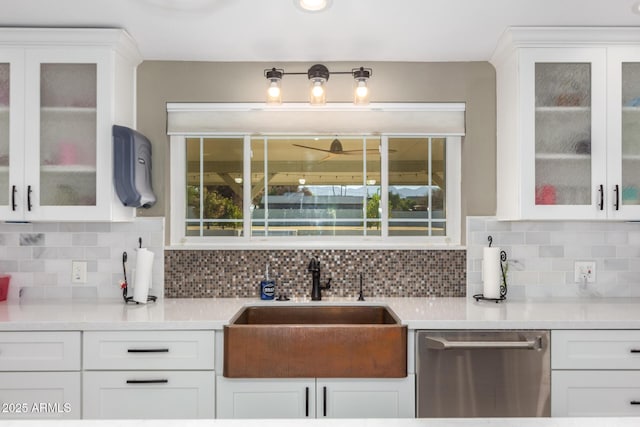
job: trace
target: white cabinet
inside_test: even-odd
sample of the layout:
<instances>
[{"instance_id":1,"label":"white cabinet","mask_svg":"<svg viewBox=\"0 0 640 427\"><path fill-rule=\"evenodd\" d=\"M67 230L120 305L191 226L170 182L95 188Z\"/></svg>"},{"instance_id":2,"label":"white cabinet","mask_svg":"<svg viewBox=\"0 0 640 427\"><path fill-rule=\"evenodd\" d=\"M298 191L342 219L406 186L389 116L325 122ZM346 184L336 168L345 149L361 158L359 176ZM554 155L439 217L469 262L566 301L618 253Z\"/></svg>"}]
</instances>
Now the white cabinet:
<instances>
[{"instance_id":1,"label":"white cabinet","mask_svg":"<svg viewBox=\"0 0 640 427\"><path fill-rule=\"evenodd\" d=\"M497 216L503 219L637 219L640 215L640 138L640 128L635 117L636 104L640 98L640 72L636 71L640 50L640 30L565 28L550 29L534 28L512 28L503 37L492 60L497 72Z\"/></svg>"},{"instance_id":2,"label":"white cabinet","mask_svg":"<svg viewBox=\"0 0 640 427\"><path fill-rule=\"evenodd\" d=\"M217 418L283 418L316 418L316 394L315 379L311 378L293 379L229 379L218 375L216 385L217 393L216 410Z\"/></svg>"},{"instance_id":3,"label":"white cabinet","mask_svg":"<svg viewBox=\"0 0 640 427\"><path fill-rule=\"evenodd\" d=\"M120 220L133 218L135 210L123 206L117 198L113 184L113 163L111 129L113 124L134 126L135 69L141 59L133 42L124 31L112 29L40 29L0 28L0 220L52 221L81 220Z\"/></svg>"},{"instance_id":4,"label":"white cabinet","mask_svg":"<svg viewBox=\"0 0 640 427\"><path fill-rule=\"evenodd\" d=\"M552 416L569 416L573 417L592 416L640 416L640 331L632 330L603 330L591 331L587 330L571 331L553 330L552 335Z\"/></svg>"},{"instance_id":5,"label":"white cabinet","mask_svg":"<svg viewBox=\"0 0 640 427\"><path fill-rule=\"evenodd\" d=\"M79 419L81 414L80 367L80 332L32 332L0 332L0 419Z\"/></svg>"},{"instance_id":6,"label":"white cabinet","mask_svg":"<svg viewBox=\"0 0 640 427\"><path fill-rule=\"evenodd\" d=\"M360 379L356 378L342 379L231 379L217 376L217 410L218 418L374 418L415 418L415 388L414 375L410 375L405 378L393 379Z\"/></svg>"},{"instance_id":7,"label":"white cabinet","mask_svg":"<svg viewBox=\"0 0 640 427\"><path fill-rule=\"evenodd\" d=\"M83 418L98 419L142 419L149 418L164 419L175 418L190 419L215 417L215 367L214 331L86 331L83 338Z\"/></svg>"},{"instance_id":8,"label":"white cabinet","mask_svg":"<svg viewBox=\"0 0 640 427\"><path fill-rule=\"evenodd\" d=\"M402 379L317 379L317 417L340 418L415 418L415 395L414 376L410 375Z\"/></svg>"},{"instance_id":9,"label":"white cabinet","mask_svg":"<svg viewBox=\"0 0 640 427\"><path fill-rule=\"evenodd\" d=\"M85 371L83 375L83 418L96 419L191 419L214 418L214 395L215 381L213 372L201 371Z\"/></svg>"}]
</instances>

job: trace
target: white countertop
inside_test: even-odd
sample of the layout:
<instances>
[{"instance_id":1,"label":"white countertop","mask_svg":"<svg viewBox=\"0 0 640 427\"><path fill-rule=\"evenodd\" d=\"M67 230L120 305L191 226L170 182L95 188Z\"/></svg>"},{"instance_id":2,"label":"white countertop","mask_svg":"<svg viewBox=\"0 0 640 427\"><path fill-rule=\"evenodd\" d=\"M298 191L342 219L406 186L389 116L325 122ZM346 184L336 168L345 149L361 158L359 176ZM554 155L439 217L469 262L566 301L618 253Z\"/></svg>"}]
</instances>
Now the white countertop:
<instances>
[{"instance_id":1,"label":"white countertop","mask_svg":"<svg viewBox=\"0 0 640 427\"><path fill-rule=\"evenodd\" d=\"M477 301L470 298L372 298L360 303L351 298L328 298L320 302L313 302L308 299L296 299L288 302L262 301L252 298L204 299L166 299L145 305L125 304L120 300L77 301L73 300L6 302L0 302L0 330L83 330L188 329L220 329L245 305L265 304L270 305L297 304L381 304L388 305L409 328L414 329L640 329L640 299L619 298L615 299L563 299L522 301L508 300L500 303Z\"/></svg>"},{"instance_id":2,"label":"white countertop","mask_svg":"<svg viewBox=\"0 0 640 427\"><path fill-rule=\"evenodd\" d=\"M75 421L71 420L59 421L2 421L2 427L36 427L44 424L50 427L104 427L108 426L129 427L307 427L336 427L340 426L349 427L633 427L637 427L640 423L639 418L470 418L466 419L306 419L284 420L277 419L265 420L119 420L83 420Z\"/></svg>"}]
</instances>

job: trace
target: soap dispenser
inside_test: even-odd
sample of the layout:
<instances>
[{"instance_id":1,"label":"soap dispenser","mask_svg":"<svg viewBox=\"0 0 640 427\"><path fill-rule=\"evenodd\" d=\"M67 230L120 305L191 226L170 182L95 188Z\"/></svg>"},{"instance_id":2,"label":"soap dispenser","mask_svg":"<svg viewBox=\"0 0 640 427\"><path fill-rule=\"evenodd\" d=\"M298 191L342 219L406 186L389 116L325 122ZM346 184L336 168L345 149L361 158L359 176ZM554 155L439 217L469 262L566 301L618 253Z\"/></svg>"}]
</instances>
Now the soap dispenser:
<instances>
[{"instance_id":1,"label":"soap dispenser","mask_svg":"<svg viewBox=\"0 0 640 427\"><path fill-rule=\"evenodd\" d=\"M275 295L275 280L269 280L269 265L267 262L265 269L265 274L264 279L260 283L260 296L261 300L273 300Z\"/></svg>"}]
</instances>

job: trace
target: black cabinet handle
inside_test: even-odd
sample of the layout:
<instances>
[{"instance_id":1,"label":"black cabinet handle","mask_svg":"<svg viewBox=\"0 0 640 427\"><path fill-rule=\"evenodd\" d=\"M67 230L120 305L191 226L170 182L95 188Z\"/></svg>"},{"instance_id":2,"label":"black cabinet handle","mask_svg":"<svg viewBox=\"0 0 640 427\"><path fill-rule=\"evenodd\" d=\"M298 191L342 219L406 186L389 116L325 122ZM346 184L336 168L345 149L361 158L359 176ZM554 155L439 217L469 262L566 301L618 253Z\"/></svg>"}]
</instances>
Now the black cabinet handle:
<instances>
[{"instance_id":1,"label":"black cabinet handle","mask_svg":"<svg viewBox=\"0 0 640 427\"><path fill-rule=\"evenodd\" d=\"M630 349L630 353L640 353L640 349Z\"/></svg>"},{"instance_id":2,"label":"black cabinet handle","mask_svg":"<svg viewBox=\"0 0 640 427\"><path fill-rule=\"evenodd\" d=\"M309 417L309 387L306 387L305 390L305 417Z\"/></svg>"},{"instance_id":3,"label":"black cabinet handle","mask_svg":"<svg viewBox=\"0 0 640 427\"><path fill-rule=\"evenodd\" d=\"M28 185L27 194L27 203L28 211L30 211L32 210L32 206L31 197L32 189L31 185Z\"/></svg>"},{"instance_id":4,"label":"black cabinet handle","mask_svg":"<svg viewBox=\"0 0 640 427\"><path fill-rule=\"evenodd\" d=\"M17 189L15 185L13 185L12 188L11 205L12 203L12 211L16 211L17 207L15 199L16 195Z\"/></svg>"},{"instance_id":5,"label":"black cabinet handle","mask_svg":"<svg viewBox=\"0 0 640 427\"><path fill-rule=\"evenodd\" d=\"M149 349L128 349L127 352L130 353L168 353L170 349L166 348L159 348L155 349L151 348Z\"/></svg>"},{"instance_id":6,"label":"black cabinet handle","mask_svg":"<svg viewBox=\"0 0 640 427\"><path fill-rule=\"evenodd\" d=\"M633 400L629 402L631 403L629 404L634 405L640 405L640 401L634 400Z\"/></svg>"},{"instance_id":7,"label":"black cabinet handle","mask_svg":"<svg viewBox=\"0 0 640 427\"><path fill-rule=\"evenodd\" d=\"M168 379L152 379L148 380L126 380L127 385L128 384L164 384L168 383Z\"/></svg>"},{"instance_id":8,"label":"black cabinet handle","mask_svg":"<svg viewBox=\"0 0 640 427\"><path fill-rule=\"evenodd\" d=\"M326 417L327 415L327 388L325 385L323 388L323 416Z\"/></svg>"},{"instance_id":9,"label":"black cabinet handle","mask_svg":"<svg viewBox=\"0 0 640 427\"><path fill-rule=\"evenodd\" d=\"M615 197L615 201L614 206L616 211L620 210L619 209L619 185L616 184L614 188Z\"/></svg>"},{"instance_id":10,"label":"black cabinet handle","mask_svg":"<svg viewBox=\"0 0 640 427\"><path fill-rule=\"evenodd\" d=\"M598 188L599 194L599 210L604 210L604 190L603 185L599 185L599 190Z\"/></svg>"}]
</instances>

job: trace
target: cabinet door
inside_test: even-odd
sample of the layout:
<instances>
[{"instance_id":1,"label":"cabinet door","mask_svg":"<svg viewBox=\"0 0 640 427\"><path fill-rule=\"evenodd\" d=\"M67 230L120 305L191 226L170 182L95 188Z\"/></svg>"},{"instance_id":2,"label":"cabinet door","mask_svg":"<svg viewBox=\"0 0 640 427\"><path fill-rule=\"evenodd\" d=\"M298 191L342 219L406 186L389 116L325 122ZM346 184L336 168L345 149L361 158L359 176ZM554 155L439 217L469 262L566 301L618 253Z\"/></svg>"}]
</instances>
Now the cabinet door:
<instances>
[{"instance_id":1,"label":"cabinet door","mask_svg":"<svg viewBox=\"0 0 640 427\"><path fill-rule=\"evenodd\" d=\"M265 419L280 418L316 418L316 408L315 379L229 379L218 375L217 380L217 397L216 408L217 418L261 418Z\"/></svg>"},{"instance_id":2,"label":"cabinet door","mask_svg":"<svg viewBox=\"0 0 640 427\"><path fill-rule=\"evenodd\" d=\"M215 375L213 371L84 371L83 376L83 418L94 419L203 419L215 417Z\"/></svg>"},{"instance_id":3,"label":"cabinet door","mask_svg":"<svg viewBox=\"0 0 640 427\"><path fill-rule=\"evenodd\" d=\"M25 218L35 220L90 220L99 219L109 212L111 176L110 147L110 136L109 109L112 83L106 51L82 49L33 49L26 52L26 125L25 182L27 197Z\"/></svg>"},{"instance_id":4,"label":"cabinet door","mask_svg":"<svg viewBox=\"0 0 640 427\"><path fill-rule=\"evenodd\" d=\"M524 49L520 56L521 126L522 146L522 209L524 217L534 219L593 219L606 217L606 54L605 48L555 49Z\"/></svg>"},{"instance_id":5,"label":"cabinet door","mask_svg":"<svg viewBox=\"0 0 640 427\"><path fill-rule=\"evenodd\" d=\"M22 218L24 210L23 172L24 158L24 55L23 49L10 49L0 49L0 218L8 220L17 220Z\"/></svg>"},{"instance_id":6,"label":"cabinet door","mask_svg":"<svg viewBox=\"0 0 640 427\"><path fill-rule=\"evenodd\" d=\"M318 418L324 417L331 418L415 418L415 396L414 375L409 375L408 377L399 379L317 379L317 410Z\"/></svg>"},{"instance_id":7,"label":"cabinet door","mask_svg":"<svg viewBox=\"0 0 640 427\"><path fill-rule=\"evenodd\" d=\"M636 220L640 218L640 48L611 48L608 52L609 63L608 74L609 85L608 96L608 171L609 179L607 191L611 194L607 206L610 212L609 217L613 219L632 219Z\"/></svg>"},{"instance_id":8,"label":"cabinet door","mask_svg":"<svg viewBox=\"0 0 640 427\"><path fill-rule=\"evenodd\" d=\"M585 417L640 416L640 371L561 371L553 370L552 375L552 417Z\"/></svg>"},{"instance_id":9,"label":"cabinet door","mask_svg":"<svg viewBox=\"0 0 640 427\"><path fill-rule=\"evenodd\" d=\"M0 372L0 421L6 419L79 419L81 414L80 401L80 372Z\"/></svg>"}]
</instances>

